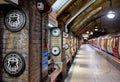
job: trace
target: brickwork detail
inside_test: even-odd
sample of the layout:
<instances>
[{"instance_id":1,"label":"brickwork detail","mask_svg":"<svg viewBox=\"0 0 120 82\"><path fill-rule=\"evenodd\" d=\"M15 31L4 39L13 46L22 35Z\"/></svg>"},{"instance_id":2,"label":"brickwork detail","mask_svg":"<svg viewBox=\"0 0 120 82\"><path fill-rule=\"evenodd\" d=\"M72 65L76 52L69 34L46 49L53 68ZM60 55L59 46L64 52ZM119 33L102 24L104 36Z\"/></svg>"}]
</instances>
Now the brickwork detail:
<instances>
[{"instance_id":1,"label":"brickwork detail","mask_svg":"<svg viewBox=\"0 0 120 82\"><path fill-rule=\"evenodd\" d=\"M13 52L17 52L19 53L24 57L25 61L25 71L19 76L15 77L8 75L3 69L2 72L2 81L0 82L30 82L28 81L29 69L29 35L28 37L29 31L29 23L28 16L27 5L25 5L26 3L26 1L23 2L23 0L21 0L20 5L21 5L22 2L22 6L17 6L24 11L26 15L26 23L22 30L18 32L15 32L15 33L8 30L5 25L4 20L4 18L5 16L0 17L1 18L3 18L3 20L1 20L0 25L1 25L0 27L3 28L4 28L2 35L3 37L3 41L1 38L0 40L2 40L2 43L3 47L2 45L3 50L1 51L3 51L2 56L2 60L8 53ZM11 10L12 9L14 9L14 7L9 10L7 12ZM2 15L1 12L0 15ZM4 13L6 13L5 11Z\"/></svg>"},{"instance_id":2,"label":"brickwork detail","mask_svg":"<svg viewBox=\"0 0 120 82\"><path fill-rule=\"evenodd\" d=\"M3 50L2 52L3 48L3 32L4 30L2 26L3 26L3 21L2 23L3 19L3 13L4 12L0 11L0 82L2 82L2 71L3 67L2 64L3 56L2 58Z\"/></svg>"},{"instance_id":3,"label":"brickwork detail","mask_svg":"<svg viewBox=\"0 0 120 82\"><path fill-rule=\"evenodd\" d=\"M29 33L28 27L26 24L24 27L25 28L20 31L21 32L13 33L6 29L4 31L4 38L3 43L4 41L3 45L4 45L3 53L3 57L5 57L5 55L11 52L17 52L23 55L24 59L25 59L25 63L26 65L24 73L20 76L15 79L12 78L12 77L5 73L2 75L5 77L7 77L7 79L5 78L3 78L4 81L15 82L17 82L19 79L19 82L28 82L28 76L27 78L28 74L28 62L29 58L28 60L29 57L28 56L29 52L28 54L29 48L29 44L28 46L29 42L28 44L29 40L28 32Z\"/></svg>"},{"instance_id":4,"label":"brickwork detail","mask_svg":"<svg viewBox=\"0 0 120 82\"><path fill-rule=\"evenodd\" d=\"M41 42L42 42L41 39L42 41L41 34L39 33L43 32L41 30L41 25L40 27L41 23L41 19L39 11L36 9L36 4L33 2L31 2L30 5L31 5L30 8L30 36L29 34L30 38L30 52L29 50L30 54L30 57L29 55L30 59L30 70L29 81L32 82L40 82L41 78L41 68L40 70L41 66L41 59L40 61L41 58L41 54L42 56L41 51L41 47L42 49Z\"/></svg>"},{"instance_id":5,"label":"brickwork detail","mask_svg":"<svg viewBox=\"0 0 120 82\"><path fill-rule=\"evenodd\" d=\"M26 23L24 27L21 31L15 33L8 30L5 26L4 21L4 19L5 15L4 17L1 11L0 14L0 82L43 82L42 80L42 51L48 49L47 47L47 40L44 41L45 37L47 38L48 36L43 34L47 34L45 30L47 30L47 27L48 13L44 13L42 16L44 17L41 17L41 12L37 10L36 4L37 0L30 0L32 1L26 0L19 0L19 5L16 7L14 7L24 11L26 15ZM20 53L24 57L25 61L25 71L21 75L17 77L13 77L7 74L2 68L2 61L5 56L10 52L14 52L13 51ZM48 74L47 69L44 76L48 77ZM44 44L45 42L46 44Z\"/></svg>"}]
</instances>

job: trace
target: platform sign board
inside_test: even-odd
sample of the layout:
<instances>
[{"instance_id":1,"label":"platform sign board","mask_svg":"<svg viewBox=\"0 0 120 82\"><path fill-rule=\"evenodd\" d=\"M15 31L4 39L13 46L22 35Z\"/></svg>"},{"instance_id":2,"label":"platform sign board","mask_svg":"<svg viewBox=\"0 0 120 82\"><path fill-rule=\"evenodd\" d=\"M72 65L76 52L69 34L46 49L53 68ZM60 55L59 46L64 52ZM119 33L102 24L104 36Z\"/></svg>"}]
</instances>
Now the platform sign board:
<instances>
[{"instance_id":1,"label":"platform sign board","mask_svg":"<svg viewBox=\"0 0 120 82\"><path fill-rule=\"evenodd\" d=\"M44 50L42 56L42 72L46 71L48 68L48 51L46 50Z\"/></svg>"}]
</instances>

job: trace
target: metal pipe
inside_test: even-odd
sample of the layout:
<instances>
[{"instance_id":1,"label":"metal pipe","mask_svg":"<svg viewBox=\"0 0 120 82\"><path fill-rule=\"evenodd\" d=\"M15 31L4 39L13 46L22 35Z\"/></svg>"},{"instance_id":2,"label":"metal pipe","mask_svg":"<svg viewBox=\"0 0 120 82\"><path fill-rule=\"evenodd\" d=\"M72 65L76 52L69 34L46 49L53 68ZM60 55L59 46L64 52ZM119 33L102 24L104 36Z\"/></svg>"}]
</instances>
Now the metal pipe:
<instances>
[{"instance_id":1,"label":"metal pipe","mask_svg":"<svg viewBox=\"0 0 120 82\"><path fill-rule=\"evenodd\" d=\"M78 11L78 13L77 13L69 20L65 26L65 31L68 32L68 28L67 27L76 17L86 9L97 0L91 0L88 4Z\"/></svg>"}]
</instances>

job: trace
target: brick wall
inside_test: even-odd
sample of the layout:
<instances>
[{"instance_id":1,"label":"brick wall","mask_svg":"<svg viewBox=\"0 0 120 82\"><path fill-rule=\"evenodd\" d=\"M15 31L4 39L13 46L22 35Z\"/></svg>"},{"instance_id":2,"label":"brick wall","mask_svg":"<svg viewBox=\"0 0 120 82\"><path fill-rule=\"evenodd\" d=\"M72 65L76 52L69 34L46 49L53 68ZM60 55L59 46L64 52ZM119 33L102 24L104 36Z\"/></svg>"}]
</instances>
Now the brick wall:
<instances>
[{"instance_id":1,"label":"brick wall","mask_svg":"<svg viewBox=\"0 0 120 82\"><path fill-rule=\"evenodd\" d=\"M19 0L19 5L16 7L12 7L13 10L15 8L21 9L25 12L26 16L26 23L24 27L21 31L14 33L8 30L5 26L4 21L4 17L2 13L0 11L0 82L43 82L42 79L42 50L46 49L44 43L43 45L44 41L43 39L45 32L45 28L47 28L47 24L48 14L46 13L43 14L41 18L41 14L36 7L36 1L38 0L30 0L32 1L26 0ZM2 68L2 61L3 59L7 54L8 53L13 51L18 52L24 57L25 61L25 71L21 75L17 77L13 77L7 74ZM5 13L12 9L10 9L7 9ZM2 11L4 11L3 9Z\"/></svg>"},{"instance_id":2,"label":"brick wall","mask_svg":"<svg viewBox=\"0 0 120 82\"><path fill-rule=\"evenodd\" d=\"M11 8L11 5L2 5L1 8L2 6L1 11L3 12L0 12L0 82L28 82L28 78L29 72L28 74L29 70L28 72L29 68L28 69L29 65L29 61L28 63L29 59L29 35L28 37L29 31L29 27L28 12L27 7L29 5L26 5L27 1L24 1L24 4L23 1L21 0L20 5L18 7L24 11L26 15L26 19L27 19L26 23L24 27L21 31L14 33L8 30L5 25L4 20L4 18L7 12L11 11L9 10L16 8L12 6ZM4 70L3 68L2 70L3 64L2 62L3 58L10 52L17 52L21 54L22 54L23 58L24 56L25 62L25 70L22 75L15 77L13 77L7 74Z\"/></svg>"},{"instance_id":3,"label":"brick wall","mask_svg":"<svg viewBox=\"0 0 120 82\"><path fill-rule=\"evenodd\" d=\"M42 17L42 30L41 28L42 32L41 30L42 39L42 56L46 53L43 53L44 52L48 52L48 14L46 13L42 13L41 17L42 15L41 19ZM45 71L43 67L42 72L42 78L44 79L41 79L45 81L46 79L47 81L48 72L47 68ZM46 61L44 60L45 61L41 63L44 65L43 63ZM47 56L47 58L48 58L48 57ZM44 58L43 57L43 59L44 59ZM44 81L42 81L42 82L43 82Z\"/></svg>"},{"instance_id":4,"label":"brick wall","mask_svg":"<svg viewBox=\"0 0 120 82\"><path fill-rule=\"evenodd\" d=\"M41 50L42 46L41 45L42 40L41 36L42 38L41 34L42 30L41 29L41 19L39 11L36 9L36 3L35 2L31 2L30 5L31 5L30 8L30 36L29 34L30 38L30 52L29 50L30 54L29 52L30 56L29 55L30 59L29 62L30 60L30 72L29 81L32 82L40 82L41 78L41 68L40 70L41 66L41 59L40 61L41 57L42 53L41 55Z\"/></svg>"},{"instance_id":5,"label":"brick wall","mask_svg":"<svg viewBox=\"0 0 120 82\"><path fill-rule=\"evenodd\" d=\"M3 14L1 10L0 12L0 82L2 82L2 68L3 70L2 61L3 57L2 56L3 44L3 26L2 28L3 22L2 23L3 19Z\"/></svg>"},{"instance_id":6,"label":"brick wall","mask_svg":"<svg viewBox=\"0 0 120 82\"><path fill-rule=\"evenodd\" d=\"M2 82L28 82L29 68L29 22L27 6L29 5L26 5L27 1L24 1L24 4L22 0L21 0L20 5L18 7L24 11L26 15L26 23L24 27L21 31L14 33L8 30L5 25L4 20L2 20L3 25L0 27L4 28L3 39L4 37L3 42L3 52L2 57L4 58L8 53L13 52L17 52L21 54L24 58L25 62L25 69L23 73L19 76L15 77L13 77L9 75L3 70L2 73ZM10 8L7 12L11 10ZM5 12L4 12L5 14L7 13ZM5 17L4 15L3 18ZM12 9L14 9L13 7Z\"/></svg>"}]
</instances>

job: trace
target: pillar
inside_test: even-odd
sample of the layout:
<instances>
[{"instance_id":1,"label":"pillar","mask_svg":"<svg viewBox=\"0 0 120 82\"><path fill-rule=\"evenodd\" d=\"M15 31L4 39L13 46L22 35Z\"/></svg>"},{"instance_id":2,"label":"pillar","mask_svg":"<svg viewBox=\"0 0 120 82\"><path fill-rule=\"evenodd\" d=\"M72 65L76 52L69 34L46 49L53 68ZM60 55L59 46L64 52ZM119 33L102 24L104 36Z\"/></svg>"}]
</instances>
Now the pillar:
<instances>
[{"instance_id":1,"label":"pillar","mask_svg":"<svg viewBox=\"0 0 120 82\"><path fill-rule=\"evenodd\" d=\"M4 8L0 10L0 54L1 52L0 59L0 81L3 82L44 82L48 79L43 80L43 78L47 78L48 77L48 73L47 68L48 62L44 62L46 63L46 68L43 73L43 61L42 61L44 57L43 56L44 53L42 53L46 50L48 51L48 49L44 43L46 42L46 43L48 42L43 40L46 39L42 37L48 37L43 35L46 34L47 34L45 30L47 29L48 14L49 13L44 12L40 12L37 8L37 1L39 0L19 0L19 5L3 5ZM7 25L8 21L12 21L15 23L16 20L17 21L16 16L20 16L18 15L11 15L12 19L11 17L10 20L6 20L7 22L6 24L4 21L4 20L9 13L15 11L21 11L24 16L24 20L23 18L22 22L25 21L21 28L18 30L13 30L9 29L9 25L8 27ZM18 69L18 68L21 68L20 73ZM46 59L48 56L48 52L47 54ZM17 25L19 23L15 24ZM45 60L49 61L47 59ZM45 3L44 1L43 3ZM46 29L44 29L45 27ZM2 67L3 65L3 69ZM44 74L45 72L45 76ZM19 20L19 17L18 18ZM19 73L16 73L17 72Z\"/></svg>"}]
</instances>

